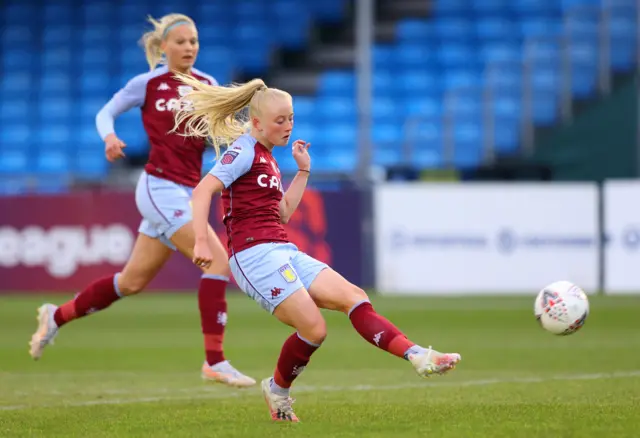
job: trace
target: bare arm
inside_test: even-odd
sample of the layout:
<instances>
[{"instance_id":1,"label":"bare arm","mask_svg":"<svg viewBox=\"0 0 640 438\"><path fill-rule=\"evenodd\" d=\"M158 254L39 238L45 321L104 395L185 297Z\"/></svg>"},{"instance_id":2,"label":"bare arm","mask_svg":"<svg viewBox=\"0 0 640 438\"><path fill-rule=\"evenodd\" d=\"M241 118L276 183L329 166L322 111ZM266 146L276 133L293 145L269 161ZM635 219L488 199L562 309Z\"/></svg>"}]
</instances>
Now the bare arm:
<instances>
[{"instance_id":1,"label":"bare arm","mask_svg":"<svg viewBox=\"0 0 640 438\"><path fill-rule=\"evenodd\" d=\"M208 221L212 196L220 192L225 188L221 180L211 174L207 174L200 182L194 190L192 194L192 207L193 223L196 242L207 242L208 238Z\"/></svg>"},{"instance_id":2,"label":"bare arm","mask_svg":"<svg viewBox=\"0 0 640 438\"><path fill-rule=\"evenodd\" d=\"M308 182L309 175L309 171L299 171L294 178L280 203L279 209L280 211L281 223L285 224L288 223L291 217L299 205Z\"/></svg>"},{"instance_id":3,"label":"bare arm","mask_svg":"<svg viewBox=\"0 0 640 438\"><path fill-rule=\"evenodd\" d=\"M299 170L285 194L280 204L279 209L281 219L281 223L286 225L297 208L301 200L309 178L311 165L311 160L308 151L310 144L302 140L296 140L292 146L292 154L298 166Z\"/></svg>"}]
</instances>

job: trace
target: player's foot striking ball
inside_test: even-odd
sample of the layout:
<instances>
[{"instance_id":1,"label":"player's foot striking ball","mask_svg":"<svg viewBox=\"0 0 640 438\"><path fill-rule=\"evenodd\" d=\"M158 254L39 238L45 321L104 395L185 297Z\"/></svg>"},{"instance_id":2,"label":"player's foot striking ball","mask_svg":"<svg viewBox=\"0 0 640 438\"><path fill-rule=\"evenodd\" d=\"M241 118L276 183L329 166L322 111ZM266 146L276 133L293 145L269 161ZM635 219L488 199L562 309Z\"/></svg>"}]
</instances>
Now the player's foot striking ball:
<instances>
[{"instance_id":1,"label":"player's foot striking ball","mask_svg":"<svg viewBox=\"0 0 640 438\"><path fill-rule=\"evenodd\" d=\"M176 113L176 126L186 126L186 134L196 138L211 138L218 155L223 142L231 145L193 191L193 217L196 240L194 251L194 264L208 266L214 258L206 242L211 196L221 192L225 215L223 220L227 230L230 267L235 279L243 291L282 322L296 329L284 343L272 377L262 381L262 392L269 409L270 418L276 421L297 422L298 418L293 410L290 388L325 339L327 328L319 308L341 311L348 316L355 330L369 343L409 362L420 376L426 377L451 371L462 358L457 353L445 354L418 345L410 340L392 323L377 313L363 290L352 284L325 264L300 251L289 240L282 224L288 222L301 200L311 171L311 161L308 152L309 144L301 140L293 141L292 153L299 170L286 192L282 186L280 171L272 153L274 147L287 145L292 134L293 122L292 97L284 91L268 88L262 80L256 79L242 85L230 87L210 86L180 74L180 79L194 90L183 97ZM245 124L238 119L248 105L249 122Z\"/></svg>"}]
</instances>

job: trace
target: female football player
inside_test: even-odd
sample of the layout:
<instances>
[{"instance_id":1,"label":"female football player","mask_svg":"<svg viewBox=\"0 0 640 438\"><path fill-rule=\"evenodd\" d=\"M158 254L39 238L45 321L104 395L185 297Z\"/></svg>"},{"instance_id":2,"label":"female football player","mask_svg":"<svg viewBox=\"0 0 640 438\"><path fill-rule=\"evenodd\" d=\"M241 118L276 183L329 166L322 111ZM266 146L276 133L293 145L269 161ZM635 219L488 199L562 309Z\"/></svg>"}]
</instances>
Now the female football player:
<instances>
[{"instance_id":1,"label":"female football player","mask_svg":"<svg viewBox=\"0 0 640 438\"><path fill-rule=\"evenodd\" d=\"M292 383L307 365L312 354L321 346L328 331L319 308L341 311L347 315L356 331L368 342L411 363L420 376L444 373L455 367L461 358L459 354L443 354L410 341L397 327L376 312L362 289L352 284L328 266L299 251L288 239L282 224L291 218L302 198L311 170L311 161L308 152L309 144L299 139L293 143L292 154L300 169L285 192L282 186L280 172L272 153L274 147L287 145L292 133L294 116L291 96L283 91L266 87L262 80L256 79L240 86L224 87L204 84L189 76L177 75L180 79L194 90L182 98L183 107L176 114L176 127L185 126L185 135L196 139L210 138L217 149L221 143L232 144L194 190L192 199L195 236L194 264L208 266L218 257L211 250L208 219L211 197L216 193L222 192L231 271L242 290L278 319L296 330L284 343L273 376L262 381L262 390L273 420L297 422L289 392ZM248 105L249 125L241 123L241 114Z\"/></svg>"},{"instance_id":2,"label":"female football player","mask_svg":"<svg viewBox=\"0 0 640 438\"><path fill-rule=\"evenodd\" d=\"M45 304L39 308L39 326L31 341L31 357L38 359L63 325L93 312L103 310L119 299L141 292L165 264L175 249L192 260L195 240L190 203L192 191L200 179L205 140L201 138L186 138L178 133L169 133L173 127L173 111L178 109L180 95L189 90L171 72L180 72L190 77L197 83L217 85L215 79L193 67L199 51L198 33L194 21L186 15L170 14L158 20L150 19L154 29L142 36L150 71L133 78L101 109L96 118L98 132L104 141L106 158L111 162L124 156L125 143L114 133L114 120L121 114L135 107L141 108L143 122L151 147L148 161L137 185L135 198L142 220L132 253L122 272L94 281L73 299L58 307L52 304ZM205 240L213 261L199 267L203 272L198 291L198 298L206 356L201 372L204 379L241 387L255 385L255 380L240 373L225 359L222 348L224 331L227 320L225 291L230 275L225 249L211 228L207 227Z\"/></svg>"}]
</instances>

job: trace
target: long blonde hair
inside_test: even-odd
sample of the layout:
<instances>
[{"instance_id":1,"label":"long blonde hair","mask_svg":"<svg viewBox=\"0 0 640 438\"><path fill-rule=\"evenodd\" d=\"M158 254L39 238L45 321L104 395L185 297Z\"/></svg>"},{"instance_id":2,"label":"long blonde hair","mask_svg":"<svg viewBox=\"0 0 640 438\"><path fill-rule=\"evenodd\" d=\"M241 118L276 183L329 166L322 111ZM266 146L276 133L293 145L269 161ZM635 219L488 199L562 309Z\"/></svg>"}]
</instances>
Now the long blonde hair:
<instances>
[{"instance_id":1,"label":"long blonde hair","mask_svg":"<svg viewBox=\"0 0 640 438\"><path fill-rule=\"evenodd\" d=\"M176 131L180 125L185 124L183 135L210 139L216 152L216 158L219 158L221 146L230 144L243 134L247 132L251 125L250 120L259 113L262 104L265 98L275 95L291 96L287 92L272 88L268 88L261 79L254 79L244 84L233 84L229 86L212 86L201 82L191 76L175 72L176 77L185 84L191 87L192 91L181 97L175 117L175 125L172 132ZM249 109L247 118L245 107Z\"/></svg>"},{"instance_id":2,"label":"long blonde hair","mask_svg":"<svg viewBox=\"0 0 640 438\"><path fill-rule=\"evenodd\" d=\"M147 61L151 70L155 69L158 65L166 63L166 58L161 46L167 35L170 30L177 25L190 24L195 28L195 22L189 17L183 14L172 13L164 16L157 20L150 16L148 17L148 21L153 25L154 29L145 33L142 37L141 42L144 48Z\"/></svg>"}]
</instances>

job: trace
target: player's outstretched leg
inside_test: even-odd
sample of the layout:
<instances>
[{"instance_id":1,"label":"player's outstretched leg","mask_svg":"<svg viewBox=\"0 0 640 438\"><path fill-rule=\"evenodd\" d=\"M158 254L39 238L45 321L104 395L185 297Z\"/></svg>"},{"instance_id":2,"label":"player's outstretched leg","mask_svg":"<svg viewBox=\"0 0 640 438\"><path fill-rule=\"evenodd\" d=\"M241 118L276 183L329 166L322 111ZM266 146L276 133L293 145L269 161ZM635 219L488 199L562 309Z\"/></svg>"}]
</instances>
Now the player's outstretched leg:
<instances>
[{"instance_id":1,"label":"player's outstretched leg","mask_svg":"<svg viewBox=\"0 0 640 438\"><path fill-rule=\"evenodd\" d=\"M282 322L297 329L284 343L273 376L262 381L261 386L272 420L276 421L295 422L299 421L292 407L294 400L290 396L290 389L294 381L306 367L313 353L320 347L326 336L326 325L319 310L305 289L301 288L283 301L274 311L274 315Z\"/></svg>"},{"instance_id":2,"label":"player's outstretched leg","mask_svg":"<svg viewBox=\"0 0 640 438\"><path fill-rule=\"evenodd\" d=\"M203 380L225 384L229 386L242 388L256 385L256 380L240 372L225 358L223 346L224 334L227 321L227 311L226 290L229 280L230 273L227 253L213 230L209 227L209 241L214 257L213 263L203 271L198 290L198 300L205 351L205 360L201 368L201 376ZM193 260L193 250L195 238L191 221L180 228L171 236L171 240L181 253Z\"/></svg>"},{"instance_id":3,"label":"player's outstretched leg","mask_svg":"<svg viewBox=\"0 0 640 438\"><path fill-rule=\"evenodd\" d=\"M349 282L330 268L320 272L310 286L308 291L319 306L328 309L341 311L347 314L355 330L367 341L373 345L398 357L408 360L413 366L418 374L423 377L428 377L433 374L442 374L454 368L461 359L460 355L456 353L440 353L430 347L424 348L407 338L395 325L375 311L364 291Z\"/></svg>"},{"instance_id":4,"label":"player's outstretched leg","mask_svg":"<svg viewBox=\"0 0 640 438\"><path fill-rule=\"evenodd\" d=\"M58 332L59 328L71 321L107 308L116 301L128 295L137 294L148 284L162 267L171 255L171 250L156 239L140 234L135 244L130 258L122 272L96 280L90 284L72 299L58 307L53 304L47 303L38 308L38 328L32 336L30 343L30 354L35 361L40 358L46 346L52 344Z\"/></svg>"}]
</instances>

